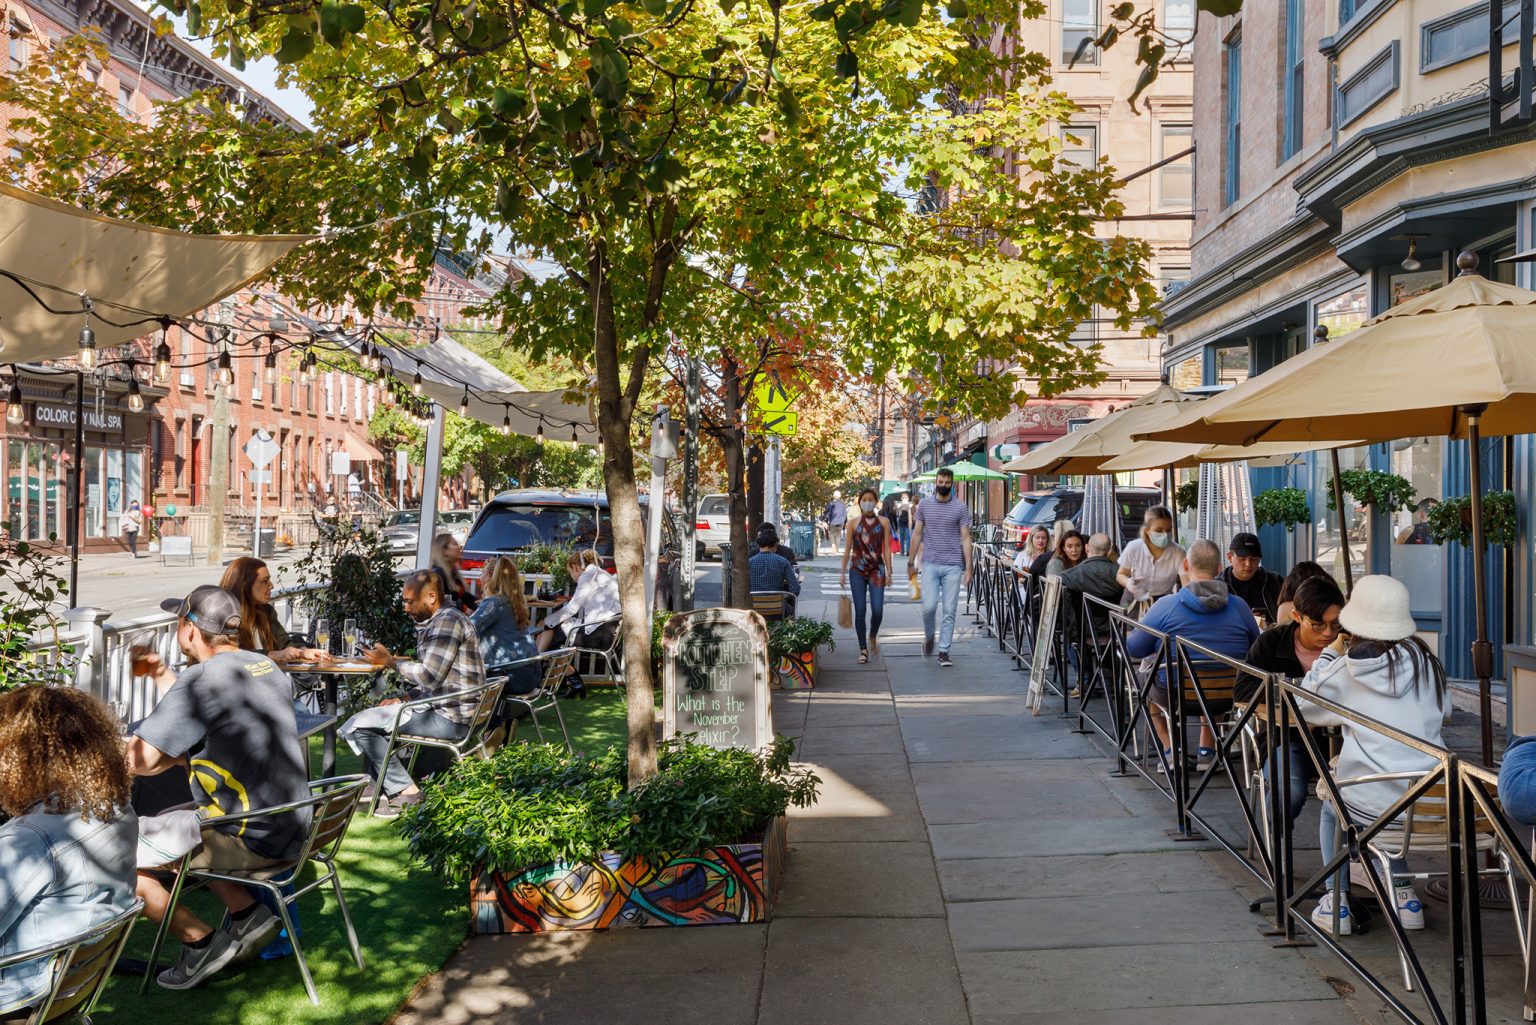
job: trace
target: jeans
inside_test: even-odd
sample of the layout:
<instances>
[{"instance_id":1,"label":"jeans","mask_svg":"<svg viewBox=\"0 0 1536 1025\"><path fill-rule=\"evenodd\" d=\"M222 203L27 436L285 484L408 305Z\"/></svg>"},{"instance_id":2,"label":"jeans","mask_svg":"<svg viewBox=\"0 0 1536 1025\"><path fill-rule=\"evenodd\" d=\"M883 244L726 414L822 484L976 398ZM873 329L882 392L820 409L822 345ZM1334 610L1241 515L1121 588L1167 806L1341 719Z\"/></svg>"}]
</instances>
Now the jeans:
<instances>
[{"instance_id":1,"label":"jeans","mask_svg":"<svg viewBox=\"0 0 1536 1025\"><path fill-rule=\"evenodd\" d=\"M909 554L911 534L911 527L904 526L897 528L897 535L899 542L899 549L901 554L905 555Z\"/></svg>"},{"instance_id":2,"label":"jeans","mask_svg":"<svg viewBox=\"0 0 1536 1025\"><path fill-rule=\"evenodd\" d=\"M416 736L444 740L462 740L468 727L453 722L435 711L417 713L399 727L402 737ZM389 736L387 730L375 728L360 728L353 735L353 741L359 749L368 775L376 780L388 746ZM398 750L391 758L384 778L383 791L386 796L392 797L409 788L414 783Z\"/></svg>"},{"instance_id":3,"label":"jeans","mask_svg":"<svg viewBox=\"0 0 1536 1025\"><path fill-rule=\"evenodd\" d=\"M1325 801L1321 803L1319 826L1320 853L1324 864L1332 859L1338 848L1339 820L1337 814L1330 802ZM1332 889L1343 894L1347 898L1349 891L1349 881L1348 860L1335 874L1332 884ZM1396 878L1407 877L1408 867L1405 859L1399 858L1388 859L1390 875L1394 878L1387 881L1390 886ZM1361 817L1356 815L1357 820Z\"/></svg>"},{"instance_id":4,"label":"jeans","mask_svg":"<svg viewBox=\"0 0 1536 1025\"><path fill-rule=\"evenodd\" d=\"M868 634L868 641L876 639L883 617L884 595L884 586L871 584L862 574L852 570L849 574L849 580L854 612L854 625L860 651L867 649L865 619L867 603L870 611Z\"/></svg>"},{"instance_id":5,"label":"jeans","mask_svg":"<svg viewBox=\"0 0 1536 1025\"><path fill-rule=\"evenodd\" d=\"M127 541L132 557L137 559L137 551L138 531L127 531L124 536Z\"/></svg>"},{"instance_id":6,"label":"jeans","mask_svg":"<svg viewBox=\"0 0 1536 1025\"><path fill-rule=\"evenodd\" d=\"M938 651L945 652L949 651L952 641L959 599L959 590L963 574L963 567L958 565L933 565L925 563L921 566L922 613L925 635L932 638L935 631L935 616L939 611L942 597L942 615L938 625Z\"/></svg>"},{"instance_id":7,"label":"jeans","mask_svg":"<svg viewBox=\"0 0 1536 1025\"><path fill-rule=\"evenodd\" d=\"M1304 742L1293 735L1287 742L1289 750L1289 775L1286 796L1287 809L1290 821L1294 824L1304 808L1309 792L1311 763ZM1276 751L1271 757L1271 763L1264 767L1265 777L1270 787L1274 786L1273 772L1278 770L1279 755Z\"/></svg>"}]
</instances>

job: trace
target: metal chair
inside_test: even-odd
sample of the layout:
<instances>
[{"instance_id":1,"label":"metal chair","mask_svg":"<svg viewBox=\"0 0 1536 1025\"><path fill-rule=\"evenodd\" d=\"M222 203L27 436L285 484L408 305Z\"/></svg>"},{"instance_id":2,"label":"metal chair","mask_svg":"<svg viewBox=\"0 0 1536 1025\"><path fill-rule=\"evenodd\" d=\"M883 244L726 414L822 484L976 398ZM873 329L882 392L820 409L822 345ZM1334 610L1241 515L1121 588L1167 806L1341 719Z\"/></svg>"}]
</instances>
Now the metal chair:
<instances>
[{"instance_id":1,"label":"metal chair","mask_svg":"<svg viewBox=\"0 0 1536 1025\"><path fill-rule=\"evenodd\" d=\"M51 979L45 995L25 1020L28 1025L44 1025L55 1022L80 1022L89 1025L91 1013L143 908L143 900L135 899L130 907L110 920L56 943L0 958L0 971L46 958Z\"/></svg>"},{"instance_id":2,"label":"metal chair","mask_svg":"<svg viewBox=\"0 0 1536 1025\"><path fill-rule=\"evenodd\" d=\"M524 694L503 694L502 703L522 706L533 723L538 742L544 743L543 730L538 717L539 712L554 711L568 751L573 751L567 727L560 709L558 691L574 667L578 651L568 647L548 651L534 657L507 664L505 669L542 663L543 667L538 688ZM520 716L508 715L512 720Z\"/></svg>"},{"instance_id":3,"label":"metal chair","mask_svg":"<svg viewBox=\"0 0 1536 1025\"><path fill-rule=\"evenodd\" d=\"M495 712L507 678L499 675L473 688L402 702L397 705L384 758L380 762L367 813L372 816L384 794L385 775L395 753L406 747L411 748L411 758L406 770L413 768L421 747L431 747L447 752L455 763L472 754L485 755L486 730ZM475 710L462 739L441 739L409 734L409 718L419 711L433 711L446 706L475 702Z\"/></svg>"},{"instance_id":4,"label":"metal chair","mask_svg":"<svg viewBox=\"0 0 1536 1025\"><path fill-rule=\"evenodd\" d=\"M598 649L573 645L577 653L576 669L587 685L597 682L619 685L624 683L622 615L616 614L586 625L600 628L611 624L614 628L613 635L606 648ZM585 635L585 628L575 628L572 633L572 640L578 640ZM600 663L603 671L597 671Z\"/></svg>"},{"instance_id":5,"label":"metal chair","mask_svg":"<svg viewBox=\"0 0 1536 1025\"><path fill-rule=\"evenodd\" d=\"M311 812L311 825L298 854L289 861L268 868L242 871L192 869L188 866L195 852L188 852L177 870L165 916L157 931L140 991L145 994L157 973L159 955L181 896L189 889L217 880L263 889L275 901L280 921L291 943L311 1005L320 1003L303 949L289 909L301 897L329 882L341 913L347 938L359 970L366 967L340 882L337 856L368 780L362 773L310 782L311 797L303 800L219 818L220 823L246 822L307 809ZM300 886L297 882L307 863L313 861L322 869L316 878Z\"/></svg>"},{"instance_id":6,"label":"metal chair","mask_svg":"<svg viewBox=\"0 0 1536 1025\"><path fill-rule=\"evenodd\" d=\"M770 591L766 592L752 592L752 609L769 622L791 618L796 614L796 595L786 591Z\"/></svg>"}]
</instances>

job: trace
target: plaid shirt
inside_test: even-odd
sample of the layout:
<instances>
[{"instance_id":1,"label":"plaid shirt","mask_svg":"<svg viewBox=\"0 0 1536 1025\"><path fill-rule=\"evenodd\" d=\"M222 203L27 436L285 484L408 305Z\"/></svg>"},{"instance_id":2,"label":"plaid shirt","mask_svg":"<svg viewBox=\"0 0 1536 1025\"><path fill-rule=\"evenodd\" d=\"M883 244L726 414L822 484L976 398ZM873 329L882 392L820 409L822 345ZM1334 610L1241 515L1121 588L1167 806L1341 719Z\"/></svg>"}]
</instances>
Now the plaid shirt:
<instances>
[{"instance_id":1,"label":"plaid shirt","mask_svg":"<svg viewBox=\"0 0 1536 1025\"><path fill-rule=\"evenodd\" d=\"M486 678L478 637L470 619L456 608L444 607L427 621L417 625L417 658L413 660L397 660L395 669L405 683L412 699L468 690L484 683ZM473 717L478 702L472 700L440 707L437 712L459 725L468 724Z\"/></svg>"},{"instance_id":2,"label":"plaid shirt","mask_svg":"<svg viewBox=\"0 0 1536 1025\"><path fill-rule=\"evenodd\" d=\"M749 559L749 590L753 593L780 591L785 591L798 596L801 591L801 585L792 563L786 558L776 552L764 552L760 551Z\"/></svg>"}]
</instances>

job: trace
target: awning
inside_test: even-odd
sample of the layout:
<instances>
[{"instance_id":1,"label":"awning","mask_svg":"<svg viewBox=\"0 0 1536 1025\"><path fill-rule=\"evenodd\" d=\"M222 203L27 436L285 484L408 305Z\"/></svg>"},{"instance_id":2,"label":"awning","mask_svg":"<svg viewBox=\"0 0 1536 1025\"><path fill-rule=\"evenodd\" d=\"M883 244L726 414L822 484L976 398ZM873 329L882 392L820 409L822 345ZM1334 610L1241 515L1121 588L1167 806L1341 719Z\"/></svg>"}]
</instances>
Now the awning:
<instances>
[{"instance_id":1,"label":"awning","mask_svg":"<svg viewBox=\"0 0 1536 1025\"><path fill-rule=\"evenodd\" d=\"M355 463L360 462L366 463L384 461L385 457L377 448L367 441L348 433L343 438L344 448L350 460Z\"/></svg>"},{"instance_id":2,"label":"awning","mask_svg":"<svg viewBox=\"0 0 1536 1025\"><path fill-rule=\"evenodd\" d=\"M146 317L183 317L195 314L265 275L274 264L296 246L316 236L195 235L90 213L0 182L0 268L24 279L43 301L56 310L81 310L82 295L89 296L97 316L90 319L100 349L110 348L153 331ZM85 314L62 315L48 312L18 282L0 276L0 337L5 343L4 360L18 363L71 356L77 351Z\"/></svg>"}]
</instances>

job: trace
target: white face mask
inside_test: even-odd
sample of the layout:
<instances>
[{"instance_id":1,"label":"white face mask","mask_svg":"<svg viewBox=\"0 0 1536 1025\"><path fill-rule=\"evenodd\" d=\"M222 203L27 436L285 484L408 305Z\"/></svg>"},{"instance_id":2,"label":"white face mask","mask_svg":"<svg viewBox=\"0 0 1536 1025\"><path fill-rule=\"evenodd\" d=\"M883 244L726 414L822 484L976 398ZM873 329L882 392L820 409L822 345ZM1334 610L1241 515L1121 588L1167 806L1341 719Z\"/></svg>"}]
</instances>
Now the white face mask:
<instances>
[{"instance_id":1,"label":"white face mask","mask_svg":"<svg viewBox=\"0 0 1536 1025\"><path fill-rule=\"evenodd\" d=\"M876 505L872 502L864 502L859 504L863 513L868 514L872 514L875 510Z\"/></svg>"},{"instance_id":2,"label":"white face mask","mask_svg":"<svg viewBox=\"0 0 1536 1025\"><path fill-rule=\"evenodd\" d=\"M1164 531L1157 532L1149 532L1148 537L1151 543L1157 547L1162 548L1168 545L1170 538L1169 533Z\"/></svg>"}]
</instances>

